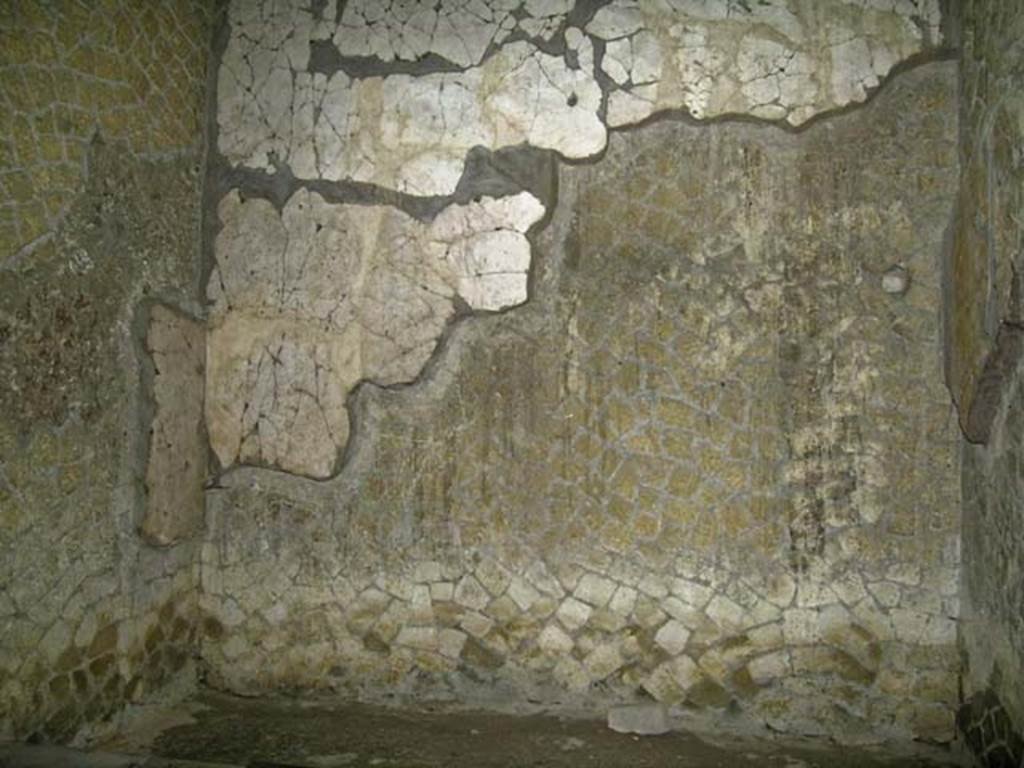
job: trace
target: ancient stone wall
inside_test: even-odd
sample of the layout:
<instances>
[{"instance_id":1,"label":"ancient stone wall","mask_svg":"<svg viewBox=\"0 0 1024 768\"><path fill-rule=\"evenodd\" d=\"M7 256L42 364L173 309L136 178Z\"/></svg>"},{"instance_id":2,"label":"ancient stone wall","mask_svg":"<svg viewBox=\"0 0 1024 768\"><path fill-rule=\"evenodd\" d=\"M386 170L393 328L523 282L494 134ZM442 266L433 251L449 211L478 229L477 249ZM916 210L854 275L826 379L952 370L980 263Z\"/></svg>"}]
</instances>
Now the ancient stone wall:
<instances>
[{"instance_id":1,"label":"ancient stone wall","mask_svg":"<svg viewBox=\"0 0 1024 768\"><path fill-rule=\"evenodd\" d=\"M958 203L957 224L950 258L947 349L948 373L968 440L963 451L963 604L964 708L960 723L969 743L987 766L1020 764L1024 759L1024 538L1021 460L1024 429L1020 363L1022 344L1020 277L1024 252L1024 94L1024 8L1014 3L964 2L958 12L962 36L961 161L963 170Z\"/></svg>"},{"instance_id":2,"label":"ancient stone wall","mask_svg":"<svg viewBox=\"0 0 1024 768\"><path fill-rule=\"evenodd\" d=\"M183 441L205 477L205 459L195 432L201 429L202 349L193 357L191 380L178 363L157 367L188 349L187 315L199 315L199 234L204 98L213 4L188 0L130 0L90 3L25 0L0 7L0 739L37 735L64 740L187 674L194 644L196 574L194 545L165 547L181 537L181 529L159 523L163 517L191 516L202 510L201 479L170 503L165 484L181 478L181 468L166 463L165 446ZM167 396L187 390L194 404L191 426L160 407ZM179 308L170 324L162 302ZM150 539L166 548L144 545L140 527ZM147 455L159 458L147 476Z\"/></svg>"},{"instance_id":3,"label":"ancient stone wall","mask_svg":"<svg viewBox=\"0 0 1024 768\"><path fill-rule=\"evenodd\" d=\"M954 731L960 533L955 420L941 377L939 257L957 182L955 65L923 62L940 53L939 7L933 2L628 2L281 3L237 0L217 50L216 148L208 184L219 222L210 239L206 423L221 476L207 494L208 530L202 553L202 656L209 682L237 691L296 689L546 702L579 708L645 695L695 711L726 712L788 730L867 740L902 734L946 741ZM877 97L849 113L899 64L909 64Z\"/></svg>"}]
</instances>

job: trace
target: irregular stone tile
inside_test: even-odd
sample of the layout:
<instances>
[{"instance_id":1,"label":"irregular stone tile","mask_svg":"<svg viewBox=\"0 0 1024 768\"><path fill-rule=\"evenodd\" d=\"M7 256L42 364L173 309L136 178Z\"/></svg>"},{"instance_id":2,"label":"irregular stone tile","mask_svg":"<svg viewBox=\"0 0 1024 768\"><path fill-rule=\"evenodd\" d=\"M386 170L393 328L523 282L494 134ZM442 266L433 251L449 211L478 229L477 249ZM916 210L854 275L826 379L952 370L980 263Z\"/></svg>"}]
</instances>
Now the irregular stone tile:
<instances>
[{"instance_id":1,"label":"irregular stone tile","mask_svg":"<svg viewBox=\"0 0 1024 768\"><path fill-rule=\"evenodd\" d=\"M609 608L614 612L627 617L633 610L636 603L637 593L635 589L621 584L616 590L609 604Z\"/></svg>"},{"instance_id":2,"label":"irregular stone tile","mask_svg":"<svg viewBox=\"0 0 1024 768\"><path fill-rule=\"evenodd\" d=\"M580 662L570 657L562 657L555 666L553 673L554 679L570 691L582 691L589 687L591 679L584 667Z\"/></svg>"},{"instance_id":3,"label":"irregular stone tile","mask_svg":"<svg viewBox=\"0 0 1024 768\"><path fill-rule=\"evenodd\" d=\"M424 650L435 650L438 646L438 634L436 629L432 627L402 627L395 641L397 645Z\"/></svg>"},{"instance_id":4,"label":"irregular stone tile","mask_svg":"<svg viewBox=\"0 0 1024 768\"><path fill-rule=\"evenodd\" d=\"M594 75L592 42L577 29L566 30L565 39L576 64L522 41L507 44L484 61L484 52L514 28L513 2L496 5L452 0L383 5L365 1L347 4L332 39L342 54L413 60L431 52L468 68L460 72L361 78L308 71L311 40L322 39L333 18L314 19L310 8L296 4L233 3L230 15L231 36L218 73L218 147L232 164L268 170L283 162L299 178L365 181L420 195L451 194L461 176L466 152L477 145L493 149L525 143L577 159L596 155L605 147L606 129L598 116L603 95ZM937 1L884 10L842 0L830 0L827 11L814 15L792 10L784 0L756 4L728 18L705 4L649 4L619 0L598 10L586 32L608 42L603 68L618 87L608 95L607 123L612 127L636 123L663 109L687 108L697 118L736 113L800 124L824 111L859 101L899 62L937 43L939 14ZM564 2L537 6L532 20L521 22L528 33L548 38L562 24Z\"/></svg>"},{"instance_id":5,"label":"irregular stone tile","mask_svg":"<svg viewBox=\"0 0 1024 768\"><path fill-rule=\"evenodd\" d=\"M449 582L438 582L430 585L430 593L432 601L441 602L451 602L454 598L454 585Z\"/></svg>"},{"instance_id":6,"label":"irregular stone tile","mask_svg":"<svg viewBox=\"0 0 1024 768\"><path fill-rule=\"evenodd\" d=\"M815 609L794 609L784 611L782 629L787 644L795 645L815 642L820 638L819 611Z\"/></svg>"},{"instance_id":7,"label":"irregular stone tile","mask_svg":"<svg viewBox=\"0 0 1024 768\"><path fill-rule=\"evenodd\" d=\"M563 58L542 53L526 42L510 44L478 67L456 74L401 75L353 80L342 71L331 76L303 73L281 77L283 61L268 67L253 67L242 47L229 45L220 72L218 108L219 148L232 164L272 170L274 161L286 163L298 178L365 181L420 195L440 195L453 193L461 176L466 152L477 145L495 149L522 143L555 150L572 159L597 154L605 146L606 130L596 115L602 95L591 73L593 53L589 40L582 39L579 52L580 69L570 68Z\"/></svg>"},{"instance_id":8,"label":"irregular stone tile","mask_svg":"<svg viewBox=\"0 0 1024 768\"><path fill-rule=\"evenodd\" d=\"M690 636L690 631L677 621L673 620L664 624L657 632L654 638L655 642L671 655L675 656L683 651Z\"/></svg>"},{"instance_id":9,"label":"irregular stone tile","mask_svg":"<svg viewBox=\"0 0 1024 768\"><path fill-rule=\"evenodd\" d=\"M442 580L442 576L441 565L434 561L418 563L414 568L412 577L413 581L420 583L439 582Z\"/></svg>"},{"instance_id":10,"label":"irregular stone tile","mask_svg":"<svg viewBox=\"0 0 1024 768\"><path fill-rule=\"evenodd\" d=\"M616 583L591 573L587 573L580 580L574 592L575 597L595 607L601 608L607 605L618 586Z\"/></svg>"},{"instance_id":11,"label":"irregular stone tile","mask_svg":"<svg viewBox=\"0 0 1024 768\"><path fill-rule=\"evenodd\" d=\"M743 626L745 617L744 609L728 598L718 594L709 602L705 612L716 624L725 629L735 630Z\"/></svg>"},{"instance_id":12,"label":"irregular stone tile","mask_svg":"<svg viewBox=\"0 0 1024 768\"><path fill-rule=\"evenodd\" d=\"M624 661L616 644L606 643L597 646L584 658L583 665L591 679L595 681L603 680L611 675L623 665Z\"/></svg>"},{"instance_id":13,"label":"irregular stone tile","mask_svg":"<svg viewBox=\"0 0 1024 768\"><path fill-rule=\"evenodd\" d=\"M345 5L333 38L335 46L343 56L366 56L389 62L395 60L416 61L431 53L463 68L478 65L492 46L499 45L517 28L532 36L548 39L556 32L574 3L570 0L502 0L487 2L480 0L416 0L412 2L380 2L376 0L356 0Z\"/></svg>"},{"instance_id":14,"label":"irregular stone tile","mask_svg":"<svg viewBox=\"0 0 1024 768\"><path fill-rule=\"evenodd\" d=\"M543 651L556 656L566 654L570 652L574 645L573 640L555 624L549 624L541 633L538 638L538 645Z\"/></svg>"},{"instance_id":15,"label":"irregular stone tile","mask_svg":"<svg viewBox=\"0 0 1024 768\"><path fill-rule=\"evenodd\" d=\"M470 613L464 616L460 624L469 634L477 638L481 638L486 636L494 626L493 620L479 613Z\"/></svg>"},{"instance_id":16,"label":"irregular stone tile","mask_svg":"<svg viewBox=\"0 0 1024 768\"><path fill-rule=\"evenodd\" d=\"M751 660L747 666L751 677L756 683L761 684L784 677L789 673L790 667L789 655L788 651L777 651Z\"/></svg>"},{"instance_id":17,"label":"irregular stone tile","mask_svg":"<svg viewBox=\"0 0 1024 768\"><path fill-rule=\"evenodd\" d=\"M693 581L680 578L673 580L671 590L673 595L698 608L704 608L711 599L714 593L709 587Z\"/></svg>"},{"instance_id":18,"label":"irregular stone tile","mask_svg":"<svg viewBox=\"0 0 1024 768\"><path fill-rule=\"evenodd\" d=\"M457 583L454 594L455 602L478 611L482 611L487 606L490 601L490 597L477 580L471 575L467 575Z\"/></svg>"},{"instance_id":19,"label":"irregular stone tile","mask_svg":"<svg viewBox=\"0 0 1024 768\"><path fill-rule=\"evenodd\" d=\"M541 598L540 593L529 584L520 578L514 577L510 583L507 594L511 598L521 611L527 611Z\"/></svg>"},{"instance_id":20,"label":"irregular stone tile","mask_svg":"<svg viewBox=\"0 0 1024 768\"><path fill-rule=\"evenodd\" d=\"M575 631L584 625L590 617L592 610L590 606L575 599L570 597L565 599L557 610L556 615L563 625L571 631Z\"/></svg>"}]
</instances>

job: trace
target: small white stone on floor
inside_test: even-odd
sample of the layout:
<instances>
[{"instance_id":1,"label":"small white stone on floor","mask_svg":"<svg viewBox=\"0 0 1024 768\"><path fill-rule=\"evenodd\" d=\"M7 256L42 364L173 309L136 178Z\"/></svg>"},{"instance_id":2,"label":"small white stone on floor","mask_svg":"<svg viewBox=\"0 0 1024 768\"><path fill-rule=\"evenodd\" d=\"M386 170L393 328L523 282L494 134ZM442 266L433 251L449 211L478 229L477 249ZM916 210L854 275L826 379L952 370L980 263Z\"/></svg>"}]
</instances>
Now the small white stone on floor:
<instances>
[{"instance_id":1,"label":"small white stone on floor","mask_svg":"<svg viewBox=\"0 0 1024 768\"><path fill-rule=\"evenodd\" d=\"M664 705L656 702L639 704L623 705L612 707L608 713L608 726L611 730L621 733L627 733L643 735L658 735L666 733L671 730L667 711Z\"/></svg>"}]
</instances>

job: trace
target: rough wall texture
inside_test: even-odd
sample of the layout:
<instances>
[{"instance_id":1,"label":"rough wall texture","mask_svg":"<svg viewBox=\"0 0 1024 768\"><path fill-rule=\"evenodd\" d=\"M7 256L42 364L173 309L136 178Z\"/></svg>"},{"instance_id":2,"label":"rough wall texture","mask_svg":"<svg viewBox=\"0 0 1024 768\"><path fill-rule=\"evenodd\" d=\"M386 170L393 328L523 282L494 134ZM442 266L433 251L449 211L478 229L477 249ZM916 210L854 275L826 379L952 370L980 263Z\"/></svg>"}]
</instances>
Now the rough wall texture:
<instances>
[{"instance_id":1,"label":"rough wall texture","mask_svg":"<svg viewBox=\"0 0 1024 768\"><path fill-rule=\"evenodd\" d=\"M696 709L726 709L779 727L852 739L904 734L944 740L953 734L959 577L959 489L955 478L956 428L941 381L938 256L957 181L954 66L931 65L903 74L865 108L820 122L797 135L772 126L694 125L677 119L609 135L605 153L591 165L561 166L551 216L529 231L535 250L529 302L507 313L461 321L437 336L442 347L414 388L363 383L349 399L355 432L339 477L318 483L288 473L242 466L208 493L208 537L202 552L203 657L212 683L249 692L278 688L397 692L591 705L641 694ZM302 187L281 164L323 158L301 109L261 102L231 85L238 48L261 38L235 32L220 69L220 147L228 164L276 167L279 183L266 215L287 217ZM327 61L351 73L308 114L330 122L335 103L404 109L431 74L390 79L356 77L381 66L314 47L316 67ZM586 81L594 16L553 22L566 47L534 55L541 72L525 90L538 105L532 126L561 119L548 114L547 87L560 88L560 74L544 75L545 55ZM307 67L304 36L326 41L332 33L313 19L245 72ZM743 14L714 23L694 16L704 4L673 3L692 25L731 31L735 40L779 36ZM467 122L395 119L419 153ZM886 39L902 41L894 60L927 47L921 25L890 12ZM368 180L415 190L366 154L366 176L335 165L310 177ZM267 389L314 392L301 368L268 354L277 377ZM490 93L454 75L421 108ZM864 94L851 84L839 99L834 90L799 92L818 113ZM764 55L719 62L736 79L769 65ZM391 197L427 219L460 203L435 199L431 209L403 196ZM483 184L463 171L463 148L451 176L470 197ZM268 195L251 171L227 175L249 195ZM254 4L238 4L232 15L234 27L254 28ZM341 202L368 188L318 182ZM325 272L313 239L298 262ZM250 257L261 249L215 251L216 260ZM448 179L449 154L424 166ZM584 93L563 93L560 105L586 107ZM373 123L366 141L386 140L391 129ZM247 133L245 114L274 134ZM759 101L723 107L759 115ZM569 122L568 141L590 139ZM339 299L361 281L336 284ZM444 55L428 36L416 44Z\"/></svg>"},{"instance_id":2,"label":"rough wall texture","mask_svg":"<svg viewBox=\"0 0 1024 768\"><path fill-rule=\"evenodd\" d=\"M209 354L207 421L214 450L223 465L257 464L320 478L336 473L348 441L347 395L363 379L387 386L416 378L457 309L500 310L525 301L529 256L521 235L544 214L536 205L492 200L468 163L471 148L484 153L521 145L554 150L567 159L595 158L605 149L609 130L676 108L701 119L738 113L797 126L824 112L859 102L896 64L938 47L940 13L936 1L908 0L883 8L863 0L832 0L814 12L783 0L751 4L678 0L644 5L627 0L600 3L542 2L336 5L240 0L231 4L218 68L216 122L219 172L212 186L222 190L219 233L207 293L214 312ZM368 190L399 192L433 197L447 207L418 212L437 216L424 233L400 212L326 206L322 195L364 205ZM232 184L266 197L268 171L273 199L240 205ZM414 67L388 63L431 55Z\"/></svg>"},{"instance_id":3,"label":"rough wall texture","mask_svg":"<svg viewBox=\"0 0 1024 768\"><path fill-rule=\"evenodd\" d=\"M1024 203L1024 173L1021 155L1021 123L1024 118L1024 98L1020 91L1024 14L1015 3L966 2L958 10L962 32L961 163L963 170L949 271L950 296L946 321L949 346L947 361L949 382L968 440L985 442L1023 348L1019 279L1022 242L1020 212Z\"/></svg>"},{"instance_id":4,"label":"rough wall texture","mask_svg":"<svg viewBox=\"0 0 1024 768\"><path fill-rule=\"evenodd\" d=\"M87 172L89 145L97 131L119 149L139 154L162 154L193 145L200 130L204 102L195 95L205 80L209 15L204 4L164 0L110 0L99 3L33 1L5 3L0 12L0 240L0 263L40 246L80 192Z\"/></svg>"},{"instance_id":5,"label":"rough wall texture","mask_svg":"<svg viewBox=\"0 0 1024 768\"><path fill-rule=\"evenodd\" d=\"M146 434L153 405L145 393L143 303L161 299L197 312L201 115L212 11L202 2L7 2L0 11L0 415L0 738L38 733L62 740L171 680L190 662L196 582L194 548L152 549L143 546L138 532L144 506Z\"/></svg>"},{"instance_id":6,"label":"rough wall texture","mask_svg":"<svg viewBox=\"0 0 1024 768\"><path fill-rule=\"evenodd\" d=\"M1024 10L1019 4L966 2L960 10L963 41L962 75L961 156L963 168L950 288L948 350L950 381L969 440L986 441L986 445L965 445L962 468L964 505L963 517L964 691L966 701L961 724L972 747L985 756L985 765L1018 765L1024 762L1024 583L1024 527L1021 512L1022 482L1021 468L1024 396L1020 390L1021 316L1019 280L1024 252L1024 94Z\"/></svg>"}]
</instances>

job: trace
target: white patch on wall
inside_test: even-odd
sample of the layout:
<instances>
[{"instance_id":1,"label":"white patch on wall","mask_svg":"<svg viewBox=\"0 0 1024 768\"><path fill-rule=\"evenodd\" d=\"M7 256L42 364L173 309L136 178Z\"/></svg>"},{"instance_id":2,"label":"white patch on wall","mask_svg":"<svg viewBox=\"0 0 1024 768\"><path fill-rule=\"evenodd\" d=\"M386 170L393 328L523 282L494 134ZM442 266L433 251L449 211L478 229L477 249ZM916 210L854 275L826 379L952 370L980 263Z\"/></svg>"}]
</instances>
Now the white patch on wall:
<instances>
[{"instance_id":1,"label":"white patch on wall","mask_svg":"<svg viewBox=\"0 0 1024 768\"><path fill-rule=\"evenodd\" d=\"M331 476L350 433L346 402L350 390L364 378L385 385L415 380L435 347L460 298L476 310L500 310L526 301L531 248L524 233L545 214L543 205L528 193L447 207L430 223L423 223L392 207L330 204L315 193L300 189L279 213L265 199L242 200L237 191L226 195L218 210L223 226L215 245L216 265L206 288L211 305L209 320L206 417L212 447L222 464L255 463L315 477Z\"/></svg>"},{"instance_id":2,"label":"white patch on wall","mask_svg":"<svg viewBox=\"0 0 1024 768\"><path fill-rule=\"evenodd\" d=\"M231 36L218 73L218 148L232 164L270 171L284 163L300 179L359 180L419 195L450 195L462 174L466 152L476 145L494 149L521 144L555 150L568 159L596 156L606 144L606 127L630 126L666 109L684 109L699 119L737 113L799 125L818 114L862 100L897 64L939 40L938 0L823 0L811 13L794 0L766 0L754 3L707 0L615 0L598 11L584 31L564 25L572 5L568 0L397 2L351 1L335 21L331 2L319 18L300 2L235 1L230 8ZM386 62L436 55L462 67L463 71L353 78L341 70L330 75L310 71L310 41L330 39L345 56L367 56ZM537 38L565 37L566 56L544 53L530 40L507 41L514 30ZM606 115L601 116L603 94L595 74L593 39L604 40L605 53L599 67L609 79Z\"/></svg>"},{"instance_id":3,"label":"white patch on wall","mask_svg":"<svg viewBox=\"0 0 1024 768\"><path fill-rule=\"evenodd\" d=\"M702 0L666 0L662 2L615 0L598 11L585 32L606 41L606 52L600 67L616 85L608 98L607 126L628 126L666 109L684 109L697 118L742 114L799 125L822 112L862 100L894 66L938 40L940 15L937 2L829 0L820 12L804 13L796 3L779 0L745 3Z\"/></svg>"},{"instance_id":4,"label":"white patch on wall","mask_svg":"<svg viewBox=\"0 0 1024 768\"><path fill-rule=\"evenodd\" d=\"M578 41L579 70L571 68L562 57L544 54L526 42L511 43L480 66L458 73L438 73L421 76L397 75L352 80L343 71L329 77L301 71L283 78L279 69L269 69L262 80L242 57L242 46L229 46L219 77L219 149L233 164L272 170L275 161L287 164L298 178L365 181L416 195L451 195L461 177L466 153L476 145L495 149L524 143L556 150L566 157L584 158L602 150L606 141L606 129L597 116L602 94L592 76L593 56L591 43L581 36ZM272 90L274 97L261 95Z\"/></svg>"}]
</instances>

